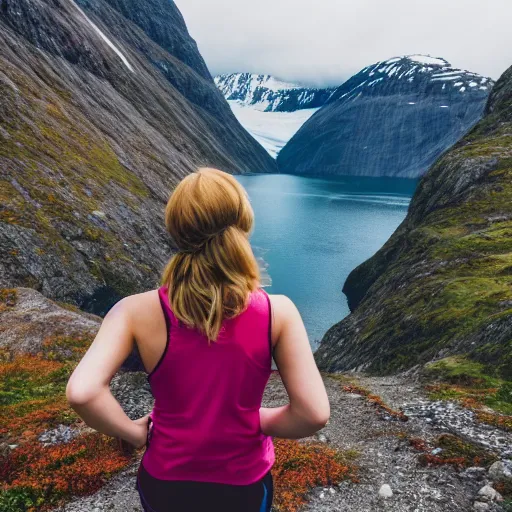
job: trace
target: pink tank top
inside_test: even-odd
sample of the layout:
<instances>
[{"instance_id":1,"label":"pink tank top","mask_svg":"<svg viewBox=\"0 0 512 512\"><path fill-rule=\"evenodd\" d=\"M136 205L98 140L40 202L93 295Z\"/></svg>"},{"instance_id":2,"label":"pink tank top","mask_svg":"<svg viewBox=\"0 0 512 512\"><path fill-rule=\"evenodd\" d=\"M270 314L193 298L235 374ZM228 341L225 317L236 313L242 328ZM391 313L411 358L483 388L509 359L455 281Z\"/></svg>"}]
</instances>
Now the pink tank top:
<instances>
[{"instance_id":1,"label":"pink tank top","mask_svg":"<svg viewBox=\"0 0 512 512\"><path fill-rule=\"evenodd\" d=\"M183 325L174 315L169 306L166 286L158 290L167 325L167 343L162 357L148 378L155 400L149 444L141 462L149 474L158 479L201 481L239 485L248 485L262 478L274 464L274 449L272 438L261 432L259 414L263 393L271 372L271 304L267 294L262 288L252 292L248 307L235 318L224 320L218 339L209 345L206 337L197 330Z\"/></svg>"}]
</instances>

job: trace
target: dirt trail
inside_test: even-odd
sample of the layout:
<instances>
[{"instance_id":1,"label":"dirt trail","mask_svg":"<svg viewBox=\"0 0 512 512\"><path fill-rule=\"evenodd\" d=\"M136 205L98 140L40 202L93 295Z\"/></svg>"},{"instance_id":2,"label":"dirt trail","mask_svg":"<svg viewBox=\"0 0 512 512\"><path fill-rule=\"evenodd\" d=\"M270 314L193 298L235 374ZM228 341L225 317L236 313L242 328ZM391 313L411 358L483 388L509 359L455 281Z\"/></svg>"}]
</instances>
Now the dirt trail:
<instances>
[{"instance_id":1,"label":"dirt trail","mask_svg":"<svg viewBox=\"0 0 512 512\"><path fill-rule=\"evenodd\" d=\"M359 468L359 483L343 482L338 486L314 489L303 511L328 512L340 511L363 512L381 511L406 512L469 511L474 509L473 505L479 490L488 482L486 470L472 468L464 471L457 471L450 466L424 467L418 463L418 453L409 443L409 438L421 438L430 442L442 433L453 432L453 428L444 423L445 405L440 408L440 418L430 415L414 415L407 421L401 421L379 410L361 395L343 390L347 377L324 376L324 380L329 394L331 405L331 417L328 425L314 438L341 450L352 450L359 453L355 462ZM60 512L97 512L105 510L116 512L141 511L139 499L134 487L137 466L135 465L114 478L96 494L73 502L64 507ZM349 375L350 381L378 395L393 409L412 409L431 404L424 395L421 385L409 376L376 378L359 375ZM264 403L268 406L276 406L286 403L286 393L278 376L274 373L266 390ZM390 497L379 497L379 491L384 484L388 484L392 492ZM497 511L502 510L497 503L488 503L481 510ZM512 435L502 433L505 445L512 446ZM478 425L471 435L479 436Z\"/></svg>"}]
</instances>

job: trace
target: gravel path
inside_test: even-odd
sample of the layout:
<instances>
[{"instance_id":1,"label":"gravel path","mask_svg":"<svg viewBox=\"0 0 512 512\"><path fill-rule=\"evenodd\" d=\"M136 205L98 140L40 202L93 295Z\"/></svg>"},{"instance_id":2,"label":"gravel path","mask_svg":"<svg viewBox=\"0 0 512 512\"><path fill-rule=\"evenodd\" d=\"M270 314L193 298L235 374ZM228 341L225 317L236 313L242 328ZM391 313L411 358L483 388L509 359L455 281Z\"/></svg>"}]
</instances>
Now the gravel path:
<instances>
[{"instance_id":1,"label":"gravel path","mask_svg":"<svg viewBox=\"0 0 512 512\"><path fill-rule=\"evenodd\" d=\"M468 511L475 510L473 505L479 490L488 483L486 470L472 468L466 471L458 472L450 467L426 468L417 463L418 453L409 445L408 438L415 437L431 440L443 432L453 431L445 423L429 420L429 416L415 415L406 422L399 421L386 414L380 414L375 407L360 395L343 391L344 379L325 376L324 380L330 397L331 407L331 417L328 424L315 438L342 450L356 450L359 455L355 462L359 468L360 483L344 482L337 487L313 489L305 512L333 512L337 511L368 512L379 511L408 512ZM59 511L64 512L98 512L106 510L116 512L141 511L139 499L134 487L137 463L115 477L102 489L94 495L74 501ZM372 378L356 375L349 375L351 380L383 398L386 403L395 409L413 409L429 402L424 395L420 384L411 376ZM274 374L271 378L265 394L264 405L275 406L286 403L287 396L278 375ZM497 511L502 509L495 503L486 503L486 510ZM391 489L392 497L383 497L378 494L387 490ZM133 405L135 399L131 395L129 404ZM510 438L501 433L508 443ZM147 410L147 403L141 408Z\"/></svg>"}]
</instances>

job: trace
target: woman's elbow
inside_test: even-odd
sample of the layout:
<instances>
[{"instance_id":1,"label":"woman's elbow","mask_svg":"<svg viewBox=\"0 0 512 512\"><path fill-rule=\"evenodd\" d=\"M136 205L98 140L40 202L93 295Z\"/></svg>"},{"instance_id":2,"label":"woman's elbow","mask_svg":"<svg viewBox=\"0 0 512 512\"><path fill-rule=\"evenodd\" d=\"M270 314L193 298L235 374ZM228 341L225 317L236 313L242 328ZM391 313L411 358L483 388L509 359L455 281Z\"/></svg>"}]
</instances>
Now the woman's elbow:
<instances>
[{"instance_id":1,"label":"woman's elbow","mask_svg":"<svg viewBox=\"0 0 512 512\"><path fill-rule=\"evenodd\" d=\"M320 430L326 426L329 420L330 416L330 408L328 404L327 406L321 410L316 411L312 417L312 423L316 430Z\"/></svg>"},{"instance_id":2,"label":"woman's elbow","mask_svg":"<svg viewBox=\"0 0 512 512\"><path fill-rule=\"evenodd\" d=\"M69 405L74 409L78 407L82 406L88 403L92 398L92 394L89 390L85 389L81 386L70 380L66 387L66 398Z\"/></svg>"}]
</instances>

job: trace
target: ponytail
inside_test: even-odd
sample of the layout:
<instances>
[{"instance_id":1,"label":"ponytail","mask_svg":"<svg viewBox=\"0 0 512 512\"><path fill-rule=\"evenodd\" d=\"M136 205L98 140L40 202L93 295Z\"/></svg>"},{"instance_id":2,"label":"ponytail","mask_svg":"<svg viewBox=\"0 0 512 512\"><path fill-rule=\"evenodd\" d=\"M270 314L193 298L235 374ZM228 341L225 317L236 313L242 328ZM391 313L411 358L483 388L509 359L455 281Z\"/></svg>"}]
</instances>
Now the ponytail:
<instances>
[{"instance_id":1,"label":"ponytail","mask_svg":"<svg viewBox=\"0 0 512 512\"><path fill-rule=\"evenodd\" d=\"M181 181L169 199L166 210L166 226L178 249L165 268L162 278L162 284L168 287L170 305L176 317L188 326L197 328L213 342L217 339L224 319L236 316L245 309L249 293L255 289L259 281L259 269L249 242L249 235L252 229L254 215L245 190L231 175L215 169L200 169Z\"/></svg>"}]
</instances>

